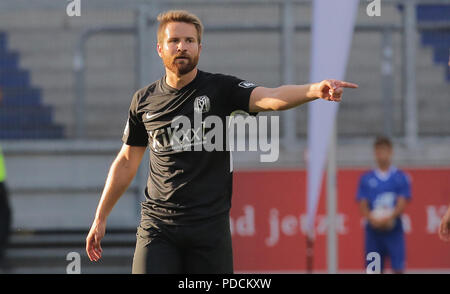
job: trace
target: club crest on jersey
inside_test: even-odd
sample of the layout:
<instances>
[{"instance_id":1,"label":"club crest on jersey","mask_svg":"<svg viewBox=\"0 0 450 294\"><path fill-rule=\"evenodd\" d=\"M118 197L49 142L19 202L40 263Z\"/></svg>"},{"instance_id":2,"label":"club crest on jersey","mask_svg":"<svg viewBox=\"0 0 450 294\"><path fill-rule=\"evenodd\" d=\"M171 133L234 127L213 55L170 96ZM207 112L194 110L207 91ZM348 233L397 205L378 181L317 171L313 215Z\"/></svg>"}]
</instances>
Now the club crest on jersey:
<instances>
[{"instance_id":1,"label":"club crest on jersey","mask_svg":"<svg viewBox=\"0 0 450 294\"><path fill-rule=\"evenodd\" d=\"M248 88L256 86L254 83L246 81L243 81L241 82L237 85L243 88Z\"/></svg>"},{"instance_id":2,"label":"club crest on jersey","mask_svg":"<svg viewBox=\"0 0 450 294\"><path fill-rule=\"evenodd\" d=\"M200 96L195 98L194 103L194 111L198 113L204 113L209 111L210 109L210 100L208 96L204 95L205 96Z\"/></svg>"}]
</instances>

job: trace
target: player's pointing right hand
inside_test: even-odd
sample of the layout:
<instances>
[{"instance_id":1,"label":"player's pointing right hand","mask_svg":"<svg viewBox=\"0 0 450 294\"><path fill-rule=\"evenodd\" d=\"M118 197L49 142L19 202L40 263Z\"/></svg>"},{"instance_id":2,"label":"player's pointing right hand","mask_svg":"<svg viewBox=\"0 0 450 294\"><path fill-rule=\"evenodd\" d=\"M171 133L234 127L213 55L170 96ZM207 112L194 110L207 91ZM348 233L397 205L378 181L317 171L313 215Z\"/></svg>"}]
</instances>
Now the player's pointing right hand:
<instances>
[{"instance_id":1,"label":"player's pointing right hand","mask_svg":"<svg viewBox=\"0 0 450 294\"><path fill-rule=\"evenodd\" d=\"M323 99L332 101L339 102L342 100L342 96L344 88L358 88L358 85L353 83L338 80L330 79L328 80L324 80L318 84L319 90L318 97Z\"/></svg>"}]
</instances>

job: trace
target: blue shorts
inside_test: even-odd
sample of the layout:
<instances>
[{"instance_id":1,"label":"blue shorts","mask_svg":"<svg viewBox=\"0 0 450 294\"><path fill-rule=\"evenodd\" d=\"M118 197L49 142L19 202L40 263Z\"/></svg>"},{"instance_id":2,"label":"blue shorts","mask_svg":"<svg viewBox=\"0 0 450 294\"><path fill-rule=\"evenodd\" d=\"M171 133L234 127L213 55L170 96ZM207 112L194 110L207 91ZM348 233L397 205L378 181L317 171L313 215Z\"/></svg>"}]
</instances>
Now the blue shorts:
<instances>
[{"instance_id":1,"label":"blue shorts","mask_svg":"<svg viewBox=\"0 0 450 294\"><path fill-rule=\"evenodd\" d=\"M403 271L405 268L405 243L404 232L401 230L396 230L389 232L378 232L370 228L366 228L365 233L365 245L366 255L371 252L377 252L381 257L381 272L384 268L384 259L388 257L390 258L391 266L394 271ZM368 265L370 261L366 261L366 266Z\"/></svg>"}]
</instances>

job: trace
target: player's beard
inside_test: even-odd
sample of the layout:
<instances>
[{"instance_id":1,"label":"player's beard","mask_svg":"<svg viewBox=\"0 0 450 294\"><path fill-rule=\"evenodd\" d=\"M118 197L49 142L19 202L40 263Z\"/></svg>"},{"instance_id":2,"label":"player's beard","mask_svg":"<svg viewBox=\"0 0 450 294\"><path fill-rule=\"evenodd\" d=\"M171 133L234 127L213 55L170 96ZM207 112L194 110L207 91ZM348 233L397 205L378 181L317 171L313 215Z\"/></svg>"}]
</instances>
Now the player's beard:
<instances>
[{"instance_id":1,"label":"player's beard","mask_svg":"<svg viewBox=\"0 0 450 294\"><path fill-rule=\"evenodd\" d=\"M162 57L165 67L178 76L181 76L186 74L190 72L197 66L199 58L199 55L194 56L190 56L186 54L178 54L175 56L164 56ZM184 57L186 59L180 59L182 60L177 59L180 57Z\"/></svg>"}]
</instances>

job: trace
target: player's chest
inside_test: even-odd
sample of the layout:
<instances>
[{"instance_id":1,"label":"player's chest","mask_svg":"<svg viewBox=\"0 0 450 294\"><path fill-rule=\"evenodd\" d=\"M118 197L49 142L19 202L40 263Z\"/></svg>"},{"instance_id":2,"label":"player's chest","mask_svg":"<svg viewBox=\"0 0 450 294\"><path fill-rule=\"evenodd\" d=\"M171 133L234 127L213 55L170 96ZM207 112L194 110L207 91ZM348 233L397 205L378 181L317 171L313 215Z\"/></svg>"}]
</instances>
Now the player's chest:
<instances>
[{"instance_id":1,"label":"player's chest","mask_svg":"<svg viewBox=\"0 0 450 294\"><path fill-rule=\"evenodd\" d=\"M389 201L391 201L391 198L395 198L398 192L399 188L395 180L389 180L385 181L374 178L369 182L370 192L371 190L371 195L373 199L374 200L382 198L389 198Z\"/></svg>"},{"instance_id":2,"label":"player's chest","mask_svg":"<svg viewBox=\"0 0 450 294\"><path fill-rule=\"evenodd\" d=\"M194 89L175 95L166 94L164 95L158 95L149 98L140 110L141 119L147 131L152 131L175 124L181 120L193 124L198 120L204 121L208 117L214 116L220 118L225 115L224 100L222 93L215 89L203 90Z\"/></svg>"}]
</instances>

